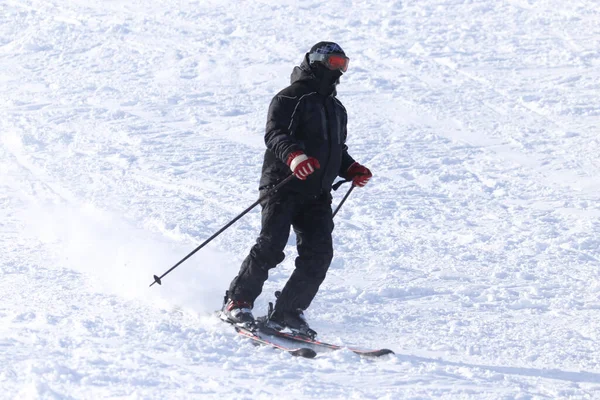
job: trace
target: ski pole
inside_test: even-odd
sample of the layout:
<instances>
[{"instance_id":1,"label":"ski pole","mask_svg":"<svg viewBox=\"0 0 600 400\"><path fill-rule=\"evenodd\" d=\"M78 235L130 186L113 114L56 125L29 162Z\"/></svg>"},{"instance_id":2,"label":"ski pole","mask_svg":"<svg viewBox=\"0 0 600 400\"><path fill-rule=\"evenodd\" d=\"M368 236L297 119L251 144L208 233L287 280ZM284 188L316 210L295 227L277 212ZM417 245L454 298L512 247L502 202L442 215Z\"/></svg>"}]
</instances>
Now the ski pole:
<instances>
[{"instance_id":1,"label":"ski pole","mask_svg":"<svg viewBox=\"0 0 600 400\"><path fill-rule=\"evenodd\" d=\"M176 264L160 276L154 275L154 282L150 283L150 287L157 283L160 285L162 284L161 280L168 274L215 238L232 225L251 210L263 200L270 196L291 180L295 176L291 174L282 181L271 189L257 200L250 206L223 227L200 245Z\"/></svg>"},{"instance_id":2,"label":"ski pole","mask_svg":"<svg viewBox=\"0 0 600 400\"><path fill-rule=\"evenodd\" d=\"M355 187L353 183L350 188L342 199L332 215L332 219L334 217L340 209L341 207L349 196L352 191ZM343 184L347 182L351 182L351 180L343 180L345 181L340 181L333 185L333 189L336 190Z\"/></svg>"}]
</instances>

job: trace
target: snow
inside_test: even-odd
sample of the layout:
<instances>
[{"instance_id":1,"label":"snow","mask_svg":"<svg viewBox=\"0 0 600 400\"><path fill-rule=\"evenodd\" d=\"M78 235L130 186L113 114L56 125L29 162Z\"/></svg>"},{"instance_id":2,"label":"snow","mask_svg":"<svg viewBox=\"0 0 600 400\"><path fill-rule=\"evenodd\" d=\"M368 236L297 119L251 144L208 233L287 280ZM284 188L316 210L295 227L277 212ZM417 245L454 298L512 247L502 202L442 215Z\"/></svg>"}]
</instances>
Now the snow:
<instances>
[{"instance_id":1,"label":"snow","mask_svg":"<svg viewBox=\"0 0 600 400\"><path fill-rule=\"evenodd\" d=\"M378 1L370 0L221 2L216 0L165 2L150 0L89 2L78 0L5 0L0 6L0 397L10 399L182 399L186 398L395 399L411 398L484 399L600 398L600 161L600 28L597 2L589 0L476 0ZM378 360L363 359L349 351L324 353L310 361L266 348L255 348L212 315L258 233L260 222L256 209L165 278L162 286L148 287L154 274L163 273L255 200L262 159L265 116L270 98L288 83L289 74L308 48L320 40L338 41L352 60L338 92L349 113L349 146L352 155L375 173L366 188L354 191L336 218L335 255L328 277L306 316L328 342L365 347L388 347L397 353ZM259 315L292 271L295 254L292 235L283 265L272 273L256 306ZM346 188L334 193L337 204Z\"/></svg>"}]
</instances>

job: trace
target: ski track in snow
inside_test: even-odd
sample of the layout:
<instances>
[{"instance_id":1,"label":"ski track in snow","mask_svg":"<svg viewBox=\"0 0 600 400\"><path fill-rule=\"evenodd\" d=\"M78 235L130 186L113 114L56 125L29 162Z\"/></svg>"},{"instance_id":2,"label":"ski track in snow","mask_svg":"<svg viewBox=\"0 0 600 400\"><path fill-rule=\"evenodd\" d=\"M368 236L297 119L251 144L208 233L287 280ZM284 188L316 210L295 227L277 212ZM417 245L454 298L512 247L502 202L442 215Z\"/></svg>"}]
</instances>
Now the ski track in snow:
<instances>
[{"instance_id":1,"label":"ski track in snow","mask_svg":"<svg viewBox=\"0 0 600 400\"><path fill-rule=\"evenodd\" d=\"M6 0L0 6L0 364L0 397L13 399L190 398L398 399L403 398L494 399L600 398L600 283L600 103L600 12L595 1L521 0L334 1L180 2L174 5L152 0L87 2L81 1ZM352 60L338 93L349 114L350 153L375 173L368 187L354 192L336 218L335 257L328 277L307 315L326 341L369 347L389 347L397 353L380 360L363 359L347 351L320 354L315 360L298 359L269 348L255 348L211 316L261 226L255 210L163 280L163 286L148 288L154 274L162 273L255 200L262 159L265 116L270 98L288 83L289 73L310 46L321 39L338 41ZM291 237L283 265L273 272L256 306L259 315L293 270L294 241Z\"/></svg>"}]
</instances>

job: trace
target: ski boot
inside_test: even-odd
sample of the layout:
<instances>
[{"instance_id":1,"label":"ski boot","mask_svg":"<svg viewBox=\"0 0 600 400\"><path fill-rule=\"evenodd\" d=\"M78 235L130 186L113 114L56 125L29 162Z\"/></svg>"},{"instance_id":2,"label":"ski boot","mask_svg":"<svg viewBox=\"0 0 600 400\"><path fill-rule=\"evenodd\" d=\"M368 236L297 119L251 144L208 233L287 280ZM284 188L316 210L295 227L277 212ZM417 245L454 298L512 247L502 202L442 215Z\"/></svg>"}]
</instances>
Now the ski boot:
<instances>
[{"instance_id":1,"label":"ski boot","mask_svg":"<svg viewBox=\"0 0 600 400\"><path fill-rule=\"evenodd\" d=\"M259 322L269 329L277 331L282 331L289 330L292 334L307 337L313 340L316 336L317 332L310 328L310 327L306 320L302 309L290 310L286 310L274 309L272 303L269 303L269 311L266 317L259 318ZM279 292L276 292L276 298L277 296Z\"/></svg>"},{"instance_id":2,"label":"ski boot","mask_svg":"<svg viewBox=\"0 0 600 400\"><path fill-rule=\"evenodd\" d=\"M251 330L255 329L255 320L252 311L252 307L250 303L243 301L234 300L229 298L229 292L226 292L222 309L219 315L220 319L233 325L236 325Z\"/></svg>"}]
</instances>

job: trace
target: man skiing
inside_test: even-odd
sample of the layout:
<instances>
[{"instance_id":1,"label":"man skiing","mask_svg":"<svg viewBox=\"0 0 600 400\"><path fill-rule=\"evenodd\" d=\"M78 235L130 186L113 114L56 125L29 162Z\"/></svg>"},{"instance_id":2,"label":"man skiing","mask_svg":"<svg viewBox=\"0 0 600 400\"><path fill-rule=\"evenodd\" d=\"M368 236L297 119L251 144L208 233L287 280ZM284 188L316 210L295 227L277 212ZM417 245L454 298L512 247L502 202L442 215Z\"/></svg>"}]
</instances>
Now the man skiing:
<instances>
[{"instance_id":1,"label":"man skiing","mask_svg":"<svg viewBox=\"0 0 600 400\"><path fill-rule=\"evenodd\" d=\"M267 317L267 325L278 330L286 328L304 333L310 330L302 312L309 307L325 277L333 256L332 240L333 222L331 204L332 184L337 176L352 180L355 186L363 187L372 176L370 170L355 161L348 153L346 144L347 116L345 108L336 97L336 87L340 78L347 69L349 60L340 46L332 42L319 42L310 49L299 67L295 67L291 76L291 85L279 92L271 102L268 113L265 138L266 148L259 190L264 193L293 173L297 177L262 202L262 228L258 238L226 293L221 318L234 324L250 327L255 326L252 311L255 299L259 296L268 277L268 271L282 262L291 227L296 232L298 256L295 261L295 269L277 298L274 310Z\"/></svg>"}]
</instances>

